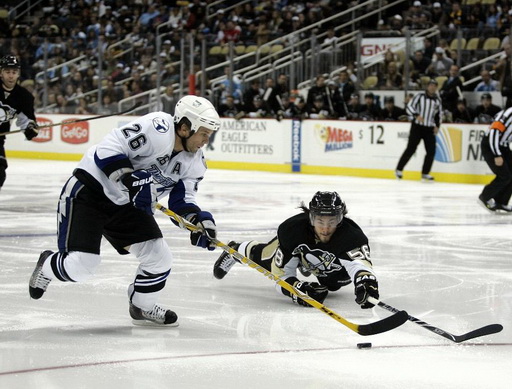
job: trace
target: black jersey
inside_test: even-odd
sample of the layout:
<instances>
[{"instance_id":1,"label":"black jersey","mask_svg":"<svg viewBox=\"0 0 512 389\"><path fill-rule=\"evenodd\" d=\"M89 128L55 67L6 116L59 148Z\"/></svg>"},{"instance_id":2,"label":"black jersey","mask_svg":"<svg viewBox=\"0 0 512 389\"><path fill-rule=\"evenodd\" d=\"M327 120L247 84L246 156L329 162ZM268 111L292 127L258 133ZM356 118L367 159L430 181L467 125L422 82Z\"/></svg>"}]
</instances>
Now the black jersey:
<instances>
[{"instance_id":1,"label":"black jersey","mask_svg":"<svg viewBox=\"0 0 512 389\"><path fill-rule=\"evenodd\" d=\"M345 217L336 230L329 242L323 243L316 238L313 227L311 226L308 214L302 213L285 220L279 227L277 233L281 255L275 256L274 265L282 270L283 278L295 277L297 268L301 268L305 272L315 275L321 284L328 285L336 283L338 279L346 277L347 271L353 281L356 273L360 270L364 270L372 272L368 239L360 227L351 219Z\"/></svg>"},{"instance_id":2,"label":"black jersey","mask_svg":"<svg viewBox=\"0 0 512 389\"><path fill-rule=\"evenodd\" d=\"M34 98L30 92L26 89L17 84L15 86L11 91L6 91L3 87L2 83L0 81L0 133L6 132L10 131L10 121L17 118L17 126L24 130L31 121L35 122L36 120L34 109Z\"/></svg>"}]
</instances>

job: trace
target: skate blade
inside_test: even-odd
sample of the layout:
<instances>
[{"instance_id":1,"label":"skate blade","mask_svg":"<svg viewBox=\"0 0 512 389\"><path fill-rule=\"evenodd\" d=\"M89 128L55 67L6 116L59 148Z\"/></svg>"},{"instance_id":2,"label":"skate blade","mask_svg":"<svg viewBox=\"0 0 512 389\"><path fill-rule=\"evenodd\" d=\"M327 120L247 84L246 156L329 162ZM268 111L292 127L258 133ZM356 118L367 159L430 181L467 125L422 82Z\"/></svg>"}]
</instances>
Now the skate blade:
<instances>
[{"instance_id":1,"label":"skate blade","mask_svg":"<svg viewBox=\"0 0 512 389\"><path fill-rule=\"evenodd\" d=\"M145 327L162 328L178 327L180 325L177 321L173 323L169 324L161 324L148 320L142 320L132 319L132 323L137 326Z\"/></svg>"}]
</instances>

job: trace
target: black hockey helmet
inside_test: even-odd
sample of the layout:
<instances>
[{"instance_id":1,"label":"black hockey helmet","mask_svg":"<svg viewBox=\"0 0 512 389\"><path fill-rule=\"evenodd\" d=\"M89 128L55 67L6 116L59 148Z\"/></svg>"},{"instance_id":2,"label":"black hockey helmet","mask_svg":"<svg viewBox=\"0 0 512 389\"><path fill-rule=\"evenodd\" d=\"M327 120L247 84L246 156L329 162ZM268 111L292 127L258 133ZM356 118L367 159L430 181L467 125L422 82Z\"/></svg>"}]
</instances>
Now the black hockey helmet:
<instances>
[{"instance_id":1,"label":"black hockey helmet","mask_svg":"<svg viewBox=\"0 0 512 389\"><path fill-rule=\"evenodd\" d=\"M316 216L336 216L338 220L338 225L343 220L343 216L346 215L347 211L346 205L337 192L325 192L319 191L315 193L315 194L309 204L310 218L312 225Z\"/></svg>"},{"instance_id":2,"label":"black hockey helmet","mask_svg":"<svg viewBox=\"0 0 512 389\"><path fill-rule=\"evenodd\" d=\"M0 60L0 69L7 68L13 68L20 69L21 67L20 63L16 56L12 55L4 55Z\"/></svg>"}]
</instances>

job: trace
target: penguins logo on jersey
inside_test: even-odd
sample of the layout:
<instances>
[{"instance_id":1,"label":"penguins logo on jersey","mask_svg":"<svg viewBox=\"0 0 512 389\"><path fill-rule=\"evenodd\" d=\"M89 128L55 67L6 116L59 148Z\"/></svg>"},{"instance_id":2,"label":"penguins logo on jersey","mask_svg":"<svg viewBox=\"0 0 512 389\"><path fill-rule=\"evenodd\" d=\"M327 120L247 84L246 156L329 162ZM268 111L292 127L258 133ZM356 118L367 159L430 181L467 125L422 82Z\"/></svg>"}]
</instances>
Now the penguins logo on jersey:
<instances>
[{"instance_id":1,"label":"penguins logo on jersey","mask_svg":"<svg viewBox=\"0 0 512 389\"><path fill-rule=\"evenodd\" d=\"M152 120L154 128L159 132L161 133L165 133L169 130L170 126L169 125L165 119L159 118L157 117Z\"/></svg>"},{"instance_id":2,"label":"penguins logo on jersey","mask_svg":"<svg viewBox=\"0 0 512 389\"><path fill-rule=\"evenodd\" d=\"M319 249L311 249L305 244L301 244L295 248L291 255L299 257L303 269L315 275L334 272L341 270L342 268L341 264L334 263L337 257L333 254Z\"/></svg>"},{"instance_id":3,"label":"penguins logo on jersey","mask_svg":"<svg viewBox=\"0 0 512 389\"><path fill-rule=\"evenodd\" d=\"M0 123L7 122L15 118L16 114L16 110L11 107L8 105L4 105L0 103Z\"/></svg>"}]
</instances>

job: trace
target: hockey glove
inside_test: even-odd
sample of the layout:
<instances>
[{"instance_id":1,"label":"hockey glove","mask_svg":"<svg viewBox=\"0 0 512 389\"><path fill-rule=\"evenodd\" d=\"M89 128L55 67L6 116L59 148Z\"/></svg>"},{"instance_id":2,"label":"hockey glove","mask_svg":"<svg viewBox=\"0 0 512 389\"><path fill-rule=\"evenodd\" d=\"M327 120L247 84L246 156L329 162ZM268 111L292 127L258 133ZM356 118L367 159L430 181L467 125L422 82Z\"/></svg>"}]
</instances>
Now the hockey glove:
<instances>
[{"instance_id":1,"label":"hockey glove","mask_svg":"<svg viewBox=\"0 0 512 389\"><path fill-rule=\"evenodd\" d=\"M156 193L156 189L153 183L153 178L151 174L145 170L138 170L131 173L125 174L121 180L124 185L128 188L130 201L134 207L144 211L149 215L153 215L155 210L157 198Z\"/></svg>"},{"instance_id":2,"label":"hockey glove","mask_svg":"<svg viewBox=\"0 0 512 389\"><path fill-rule=\"evenodd\" d=\"M376 276L367 271L359 271L355 277L355 293L356 297L355 301L360 305L362 309L367 309L373 307L374 305L367 301L370 296L376 299L380 298L379 297L378 285Z\"/></svg>"},{"instance_id":3,"label":"hockey glove","mask_svg":"<svg viewBox=\"0 0 512 389\"><path fill-rule=\"evenodd\" d=\"M204 248L206 248L211 251L215 249L216 247L214 243L210 240L216 238L217 232L215 222L210 212L202 211L192 216L191 221L194 224L200 229L196 231L192 231L190 237L192 245Z\"/></svg>"},{"instance_id":4,"label":"hockey glove","mask_svg":"<svg viewBox=\"0 0 512 389\"><path fill-rule=\"evenodd\" d=\"M327 287L315 282L297 281L292 284L296 289L309 296L322 304L328 294L328 290ZM303 306L310 307L312 306L296 295L292 294L291 297L294 302Z\"/></svg>"},{"instance_id":5,"label":"hockey glove","mask_svg":"<svg viewBox=\"0 0 512 389\"><path fill-rule=\"evenodd\" d=\"M39 132L37 123L32 121L28 123L28 126L24 129L24 133L27 140L31 140L38 135Z\"/></svg>"}]
</instances>

